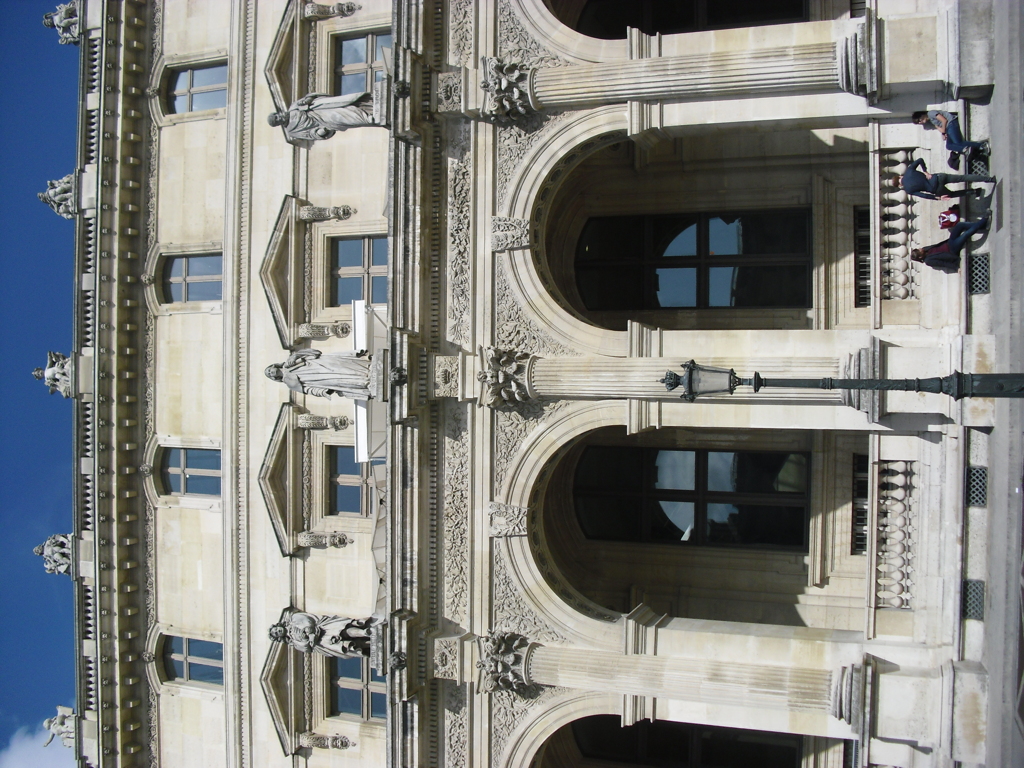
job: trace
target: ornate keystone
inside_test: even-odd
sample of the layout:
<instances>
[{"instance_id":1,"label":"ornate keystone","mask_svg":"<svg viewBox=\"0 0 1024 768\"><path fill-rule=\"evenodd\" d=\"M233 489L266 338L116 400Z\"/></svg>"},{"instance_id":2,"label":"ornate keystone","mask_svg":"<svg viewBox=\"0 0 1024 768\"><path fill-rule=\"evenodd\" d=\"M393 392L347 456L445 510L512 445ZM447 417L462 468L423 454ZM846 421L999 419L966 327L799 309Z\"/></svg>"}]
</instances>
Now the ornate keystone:
<instances>
[{"instance_id":1,"label":"ornate keystone","mask_svg":"<svg viewBox=\"0 0 1024 768\"><path fill-rule=\"evenodd\" d=\"M328 532L302 531L297 534L297 543L299 547L334 548L344 548L354 540L342 532Z\"/></svg>"},{"instance_id":2,"label":"ornate keystone","mask_svg":"<svg viewBox=\"0 0 1024 768\"><path fill-rule=\"evenodd\" d=\"M331 4L323 4L312 2L307 2L304 7L303 12L304 19L313 21L337 17L347 17L353 15L356 11L361 9L362 6L354 2L339 2Z\"/></svg>"},{"instance_id":3,"label":"ornate keystone","mask_svg":"<svg viewBox=\"0 0 1024 768\"><path fill-rule=\"evenodd\" d=\"M526 384L528 365L533 356L527 353L508 351L493 347L480 347L479 354L482 369L477 375L477 380L482 384L480 398L481 404L498 409L511 407L531 400Z\"/></svg>"},{"instance_id":4,"label":"ornate keystone","mask_svg":"<svg viewBox=\"0 0 1024 768\"><path fill-rule=\"evenodd\" d=\"M323 339L333 336L340 338L344 338L351 334L351 324L342 322L340 323L304 323L299 325L297 329L297 336L300 338Z\"/></svg>"},{"instance_id":5,"label":"ornate keystone","mask_svg":"<svg viewBox=\"0 0 1024 768\"><path fill-rule=\"evenodd\" d=\"M504 690L525 693L531 685L526 668L531 645L527 638L516 633L499 631L478 639L481 657L477 662L477 667L481 672L481 689L486 692Z\"/></svg>"},{"instance_id":6,"label":"ornate keystone","mask_svg":"<svg viewBox=\"0 0 1024 768\"><path fill-rule=\"evenodd\" d=\"M71 398L73 394L71 370L73 364L72 359L58 352L48 351L46 368L36 368L31 372L35 379L42 380L47 387L51 395L59 391L64 398Z\"/></svg>"},{"instance_id":7,"label":"ornate keystone","mask_svg":"<svg viewBox=\"0 0 1024 768\"><path fill-rule=\"evenodd\" d=\"M59 36L59 43L79 45L80 35L78 11L78 0L71 0L67 3L58 5L55 11L43 14L42 22L45 27L56 29Z\"/></svg>"},{"instance_id":8,"label":"ornate keystone","mask_svg":"<svg viewBox=\"0 0 1024 768\"><path fill-rule=\"evenodd\" d=\"M299 207L298 215L300 220L307 222L314 222L332 220L344 220L350 218L353 214L358 212L357 209L347 205L340 206L326 207L308 205Z\"/></svg>"},{"instance_id":9,"label":"ornate keystone","mask_svg":"<svg viewBox=\"0 0 1024 768\"><path fill-rule=\"evenodd\" d=\"M33 549L34 554L43 557L45 572L50 573L70 573L73 560L72 538L70 534L55 534L47 538L44 543L37 546Z\"/></svg>"},{"instance_id":10,"label":"ornate keystone","mask_svg":"<svg viewBox=\"0 0 1024 768\"><path fill-rule=\"evenodd\" d=\"M300 748L339 749L347 749L357 744L347 737L339 735L328 735L318 734L314 732L305 732L298 735L298 745Z\"/></svg>"},{"instance_id":11,"label":"ornate keystone","mask_svg":"<svg viewBox=\"0 0 1024 768\"><path fill-rule=\"evenodd\" d=\"M508 123L533 113L528 94L529 69L514 62L506 63L495 57L481 57L482 79L481 86L487 94L486 101L482 111L492 122Z\"/></svg>"},{"instance_id":12,"label":"ornate keystone","mask_svg":"<svg viewBox=\"0 0 1024 768\"><path fill-rule=\"evenodd\" d=\"M333 417L321 416L310 414L299 414L296 420L296 427L303 429L327 429L342 430L346 429L350 426L351 422L348 417Z\"/></svg>"},{"instance_id":13,"label":"ornate keystone","mask_svg":"<svg viewBox=\"0 0 1024 768\"><path fill-rule=\"evenodd\" d=\"M37 193L37 197L46 204L56 213L66 219L74 219L78 212L78 205L75 173L70 173L58 180L47 181L47 189L43 192Z\"/></svg>"}]
</instances>

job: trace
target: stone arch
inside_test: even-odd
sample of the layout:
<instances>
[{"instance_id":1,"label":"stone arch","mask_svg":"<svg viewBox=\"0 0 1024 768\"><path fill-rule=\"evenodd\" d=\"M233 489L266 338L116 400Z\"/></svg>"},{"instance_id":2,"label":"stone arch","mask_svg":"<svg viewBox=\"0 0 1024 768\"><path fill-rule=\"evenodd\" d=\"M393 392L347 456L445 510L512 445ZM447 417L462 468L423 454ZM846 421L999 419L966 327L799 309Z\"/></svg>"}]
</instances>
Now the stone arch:
<instances>
[{"instance_id":1,"label":"stone arch","mask_svg":"<svg viewBox=\"0 0 1024 768\"><path fill-rule=\"evenodd\" d=\"M543 0L509 0L511 9L529 35L558 56L574 63L597 62L610 62L630 59L628 40L602 40L581 34L559 20Z\"/></svg>"},{"instance_id":2,"label":"stone arch","mask_svg":"<svg viewBox=\"0 0 1024 768\"><path fill-rule=\"evenodd\" d=\"M531 765L538 752L551 736L564 726L583 717L606 714L622 714L622 698L611 694L570 692L574 694L554 700L550 706L536 707L510 736L504 753L494 764L502 768L526 768Z\"/></svg>"}]
</instances>

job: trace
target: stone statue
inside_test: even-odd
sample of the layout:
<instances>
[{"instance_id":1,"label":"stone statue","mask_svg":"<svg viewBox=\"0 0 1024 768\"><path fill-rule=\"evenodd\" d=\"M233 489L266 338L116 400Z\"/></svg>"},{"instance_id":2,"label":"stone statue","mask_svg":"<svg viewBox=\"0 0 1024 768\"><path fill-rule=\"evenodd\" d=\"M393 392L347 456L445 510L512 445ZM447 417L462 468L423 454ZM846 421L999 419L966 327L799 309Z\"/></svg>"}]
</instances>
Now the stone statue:
<instances>
[{"instance_id":1,"label":"stone statue","mask_svg":"<svg viewBox=\"0 0 1024 768\"><path fill-rule=\"evenodd\" d=\"M364 619L355 619L332 616L320 616L287 608L278 623L271 626L269 633L271 640L285 643L304 653L315 653L335 657L370 657L371 630L379 622L372 617Z\"/></svg>"},{"instance_id":2,"label":"stone statue","mask_svg":"<svg viewBox=\"0 0 1024 768\"><path fill-rule=\"evenodd\" d=\"M57 705L57 716L44 720L44 728L49 731L50 735L44 746L48 746L55 737L59 737L64 747L75 748L76 724L77 717L72 708Z\"/></svg>"},{"instance_id":3,"label":"stone statue","mask_svg":"<svg viewBox=\"0 0 1024 768\"><path fill-rule=\"evenodd\" d=\"M61 353L49 351L46 368L35 368L31 374L37 379L43 380L51 395L56 392L60 392L66 399L72 397L71 366L72 360Z\"/></svg>"},{"instance_id":4,"label":"stone statue","mask_svg":"<svg viewBox=\"0 0 1024 768\"><path fill-rule=\"evenodd\" d=\"M271 380L283 382L291 391L327 398L333 393L356 400L372 400L372 381L375 371L365 350L326 354L316 349L294 351L283 364L272 364L265 369L265 375Z\"/></svg>"},{"instance_id":5,"label":"stone statue","mask_svg":"<svg viewBox=\"0 0 1024 768\"><path fill-rule=\"evenodd\" d=\"M58 5L55 11L44 14L42 22L45 27L57 29L60 44L71 44L78 45L80 41L78 10L77 0L71 0L67 3Z\"/></svg>"},{"instance_id":6,"label":"stone statue","mask_svg":"<svg viewBox=\"0 0 1024 768\"><path fill-rule=\"evenodd\" d=\"M33 553L44 558L44 567L47 573L69 573L72 565L72 553L71 534L56 534L48 537L44 543L37 546L33 549Z\"/></svg>"},{"instance_id":7,"label":"stone statue","mask_svg":"<svg viewBox=\"0 0 1024 768\"><path fill-rule=\"evenodd\" d=\"M346 130L350 128L373 125L373 108L372 97L368 92L338 96L316 93L310 93L294 102L286 111L272 113L268 118L268 123L272 126L282 126L289 141L312 141L330 139L336 132Z\"/></svg>"},{"instance_id":8,"label":"stone statue","mask_svg":"<svg viewBox=\"0 0 1024 768\"><path fill-rule=\"evenodd\" d=\"M47 189L43 192L37 193L38 198L49 206L57 214L67 219L74 219L78 211L75 178L75 174L71 173L58 180L47 182Z\"/></svg>"}]
</instances>

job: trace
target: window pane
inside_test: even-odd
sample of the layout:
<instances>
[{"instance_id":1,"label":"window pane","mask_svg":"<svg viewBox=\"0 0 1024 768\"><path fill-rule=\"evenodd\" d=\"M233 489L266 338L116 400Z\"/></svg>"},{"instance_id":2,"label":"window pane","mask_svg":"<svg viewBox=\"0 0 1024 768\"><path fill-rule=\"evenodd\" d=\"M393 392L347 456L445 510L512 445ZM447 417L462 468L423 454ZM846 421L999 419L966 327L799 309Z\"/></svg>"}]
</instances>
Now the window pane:
<instances>
[{"instance_id":1,"label":"window pane","mask_svg":"<svg viewBox=\"0 0 1024 768\"><path fill-rule=\"evenodd\" d=\"M789 736L781 734L761 733L728 729L702 730L700 737L700 751L702 764L713 768L731 768L731 766L750 766L755 765L761 768L790 768L801 764L802 743L799 736Z\"/></svg>"},{"instance_id":2,"label":"window pane","mask_svg":"<svg viewBox=\"0 0 1024 768\"><path fill-rule=\"evenodd\" d=\"M708 491L735 491L745 493L805 493L807 488L807 459L803 454L744 452L740 453L708 452Z\"/></svg>"},{"instance_id":3,"label":"window pane","mask_svg":"<svg viewBox=\"0 0 1024 768\"><path fill-rule=\"evenodd\" d=\"M706 4L707 21L708 27L738 27L801 20L805 18L804 5L803 0L715 0Z\"/></svg>"},{"instance_id":4,"label":"window pane","mask_svg":"<svg viewBox=\"0 0 1024 768\"><path fill-rule=\"evenodd\" d=\"M193 93L192 98L192 111L201 111L222 108L226 107L226 90L216 90L205 92Z\"/></svg>"},{"instance_id":5,"label":"window pane","mask_svg":"<svg viewBox=\"0 0 1024 768\"><path fill-rule=\"evenodd\" d=\"M387 304L388 285L387 276L373 276L371 279L371 304Z\"/></svg>"},{"instance_id":6,"label":"window pane","mask_svg":"<svg viewBox=\"0 0 1024 768\"><path fill-rule=\"evenodd\" d=\"M697 217L693 216L680 217L673 216L669 217L657 217L654 222L656 252L665 257L695 256L697 252L697 232L698 228Z\"/></svg>"},{"instance_id":7,"label":"window pane","mask_svg":"<svg viewBox=\"0 0 1024 768\"><path fill-rule=\"evenodd\" d=\"M208 255L206 256L194 256L189 258L188 269L190 276L219 276L222 272L222 255Z\"/></svg>"},{"instance_id":8,"label":"window pane","mask_svg":"<svg viewBox=\"0 0 1024 768\"><path fill-rule=\"evenodd\" d=\"M371 266L387 266L388 262L388 242L387 238L373 238L371 241Z\"/></svg>"},{"instance_id":9,"label":"window pane","mask_svg":"<svg viewBox=\"0 0 1024 768\"><path fill-rule=\"evenodd\" d=\"M219 470L221 466L220 450L198 449L185 449L185 466L189 468L200 469Z\"/></svg>"},{"instance_id":10,"label":"window pane","mask_svg":"<svg viewBox=\"0 0 1024 768\"><path fill-rule=\"evenodd\" d=\"M707 456L708 468L708 478L707 487L709 491L736 491L736 454L732 452L708 452Z\"/></svg>"},{"instance_id":11,"label":"window pane","mask_svg":"<svg viewBox=\"0 0 1024 768\"><path fill-rule=\"evenodd\" d=\"M347 714L362 715L362 690L334 687L333 708L332 714Z\"/></svg>"},{"instance_id":12,"label":"window pane","mask_svg":"<svg viewBox=\"0 0 1024 768\"><path fill-rule=\"evenodd\" d=\"M197 657L215 660L223 660L223 647L221 643L202 640L190 639L188 645L188 653L190 657Z\"/></svg>"},{"instance_id":13,"label":"window pane","mask_svg":"<svg viewBox=\"0 0 1024 768\"><path fill-rule=\"evenodd\" d=\"M181 257L177 257L168 260L167 265L167 276L179 278L183 276L183 268L185 259Z\"/></svg>"},{"instance_id":14,"label":"window pane","mask_svg":"<svg viewBox=\"0 0 1024 768\"><path fill-rule=\"evenodd\" d=\"M177 473L164 472L163 477L164 485L166 492L174 494L181 493L181 475Z\"/></svg>"},{"instance_id":15,"label":"window pane","mask_svg":"<svg viewBox=\"0 0 1024 768\"><path fill-rule=\"evenodd\" d=\"M692 726L681 723L666 721L650 721L647 728L647 758L660 764L675 765L687 765L690 758L690 737ZM759 765L756 761L748 765Z\"/></svg>"},{"instance_id":16,"label":"window pane","mask_svg":"<svg viewBox=\"0 0 1024 768\"><path fill-rule=\"evenodd\" d=\"M707 540L711 543L726 543L799 547L804 546L804 511L803 507L755 505L748 504L734 505L713 503L707 505Z\"/></svg>"},{"instance_id":17,"label":"window pane","mask_svg":"<svg viewBox=\"0 0 1024 768\"><path fill-rule=\"evenodd\" d=\"M334 240L334 267L337 269L350 267L363 268L363 241L358 239L339 240Z\"/></svg>"},{"instance_id":18,"label":"window pane","mask_svg":"<svg viewBox=\"0 0 1024 768\"><path fill-rule=\"evenodd\" d=\"M187 113L189 111L189 99L188 95L173 96L170 102L170 112L173 114L180 114Z\"/></svg>"},{"instance_id":19,"label":"window pane","mask_svg":"<svg viewBox=\"0 0 1024 768\"><path fill-rule=\"evenodd\" d=\"M361 486L337 485L332 483L331 490L332 501L331 508L332 513L361 513Z\"/></svg>"},{"instance_id":20,"label":"window pane","mask_svg":"<svg viewBox=\"0 0 1024 768\"><path fill-rule=\"evenodd\" d=\"M590 539L616 541L639 541L641 537L641 514L639 497L588 496L576 495L575 504L578 519L585 536Z\"/></svg>"},{"instance_id":21,"label":"window pane","mask_svg":"<svg viewBox=\"0 0 1024 768\"><path fill-rule=\"evenodd\" d=\"M165 638L164 653L184 654L184 642L183 638L175 636L168 636Z\"/></svg>"},{"instance_id":22,"label":"window pane","mask_svg":"<svg viewBox=\"0 0 1024 768\"><path fill-rule=\"evenodd\" d=\"M201 475L193 475L186 473L185 493L191 494L217 496L221 495L221 478L217 476Z\"/></svg>"},{"instance_id":23,"label":"window pane","mask_svg":"<svg viewBox=\"0 0 1024 768\"><path fill-rule=\"evenodd\" d=\"M334 446L330 448L331 456L331 465L333 475L351 475L360 476L361 466L355 460L355 451L354 447L340 446Z\"/></svg>"},{"instance_id":24,"label":"window pane","mask_svg":"<svg viewBox=\"0 0 1024 768\"><path fill-rule=\"evenodd\" d=\"M809 274L807 264L794 265L756 265L732 267L714 267L709 270L709 306L731 307L809 307Z\"/></svg>"},{"instance_id":25,"label":"window pane","mask_svg":"<svg viewBox=\"0 0 1024 768\"><path fill-rule=\"evenodd\" d=\"M182 459L181 449L175 448L169 448L164 451L165 463L164 461L166 467L181 467L181 457Z\"/></svg>"},{"instance_id":26,"label":"window pane","mask_svg":"<svg viewBox=\"0 0 1024 768\"><path fill-rule=\"evenodd\" d=\"M383 60L383 49L392 47L392 34L378 34L376 38L375 61L379 61Z\"/></svg>"},{"instance_id":27,"label":"window pane","mask_svg":"<svg viewBox=\"0 0 1024 768\"><path fill-rule=\"evenodd\" d=\"M656 278L656 306L664 308L676 308L695 307L697 302L697 268L661 268L655 270Z\"/></svg>"},{"instance_id":28,"label":"window pane","mask_svg":"<svg viewBox=\"0 0 1024 768\"><path fill-rule=\"evenodd\" d=\"M166 662L165 669L168 676L172 679L185 679L185 665L183 660L177 659L167 659Z\"/></svg>"},{"instance_id":29,"label":"window pane","mask_svg":"<svg viewBox=\"0 0 1024 768\"><path fill-rule=\"evenodd\" d=\"M356 74L344 75L340 78L341 87L340 88L340 95L346 95L363 93L367 91L365 73L360 73Z\"/></svg>"},{"instance_id":30,"label":"window pane","mask_svg":"<svg viewBox=\"0 0 1024 768\"><path fill-rule=\"evenodd\" d=\"M576 274L579 293L586 308L593 311L606 311L636 309L643 307L643 273L638 266L621 265L601 268L577 268Z\"/></svg>"},{"instance_id":31,"label":"window pane","mask_svg":"<svg viewBox=\"0 0 1024 768\"><path fill-rule=\"evenodd\" d=\"M195 681L218 685L223 685L223 671L222 667L212 666L189 661L189 679Z\"/></svg>"},{"instance_id":32,"label":"window pane","mask_svg":"<svg viewBox=\"0 0 1024 768\"><path fill-rule=\"evenodd\" d=\"M716 217L709 220L709 255L734 255L743 253L742 246L742 226L738 216L730 217Z\"/></svg>"},{"instance_id":33,"label":"window pane","mask_svg":"<svg viewBox=\"0 0 1024 768\"><path fill-rule=\"evenodd\" d=\"M371 667L370 670L370 680L373 682L386 682L386 675L380 674L375 668Z\"/></svg>"},{"instance_id":34,"label":"window pane","mask_svg":"<svg viewBox=\"0 0 1024 768\"><path fill-rule=\"evenodd\" d=\"M188 90L189 86L189 82L190 70L185 70L177 71L172 74L170 88L172 92L184 92Z\"/></svg>"},{"instance_id":35,"label":"window pane","mask_svg":"<svg viewBox=\"0 0 1024 768\"><path fill-rule=\"evenodd\" d=\"M590 446L584 452L577 466L575 484L577 488L614 488L621 492L639 492L642 486L642 469L641 460L642 452L634 448L610 446Z\"/></svg>"},{"instance_id":36,"label":"window pane","mask_svg":"<svg viewBox=\"0 0 1024 768\"><path fill-rule=\"evenodd\" d=\"M363 659L356 657L349 657L347 658L334 658L334 665L333 676L336 678L344 678L362 681L362 671Z\"/></svg>"},{"instance_id":37,"label":"window pane","mask_svg":"<svg viewBox=\"0 0 1024 768\"><path fill-rule=\"evenodd\" d=\"M188 285L188 301L218 301L222 299L222 284L220 280L214 281L190 282Z\"/></svg>"},{"instance_id":38,"label":"window pane","mask_svg":"<svg viewBox=\"0 0 1024 768\"><path fill-rule=\"evenodd\" d=\"M807 250L808 213L804 210L796 211L779 211L751 214L743 214L739 218L743 254L805 254Z\"/></svg>"},{"instance_id":39,"label":"window pane","mask_svg":"<svg viewBox=\"0 0 1024 768\"><path fill-rule=\"evenodd\" d=\"M655 463L656 469L654 487L659 489L690 490L695 489L695 455L694 451L661 450L656 453Z\"/></svg>"},{"instance_id":40,"label":"window pane","mask_svg":"<svg viewBox=\"0 0 1024 768\"><path fill-rule=\"evenodd\" d=\"M655 541L674 542L686 542L692 540L694 527L694 502L660 500L652 503L652 508L650 538Z\"/></svg>"},{"instance_id":41,"label":"window pane","mask_svg":"<svg viewBox=\"0 0 1024 768\"><path fill-rule=\"evenodd\" d=\"M193 88L199 88L223 84L227 84L227 64L195 69L193 72Z\"/></svg>"},{"instance_id":42,"label":"window pane","mask_svg":"<svg viewBox=\"0 0 1024 768\"><path fill-rule=\"evenodd\" d=\"M638 763L640 728L635 725L630 727L621 727L621 718L613 715L597 715L576 720L572 724L573 733L577 744L584 757L606 760L617 760L630 764Z\"/></svg>"},{"instance_id":43,"label":"window pane","mask_svg":"<svg viewBox=\"0 0 1024 768\"><path fill-rule=\"evenodd\" d=\"M167 300L172 303L175 303L184 301L184 283L168 283L165 287L166 291L165 295Z\"/></svg>"},{"instance_id":44,"label":"window pane","mask_svg":"<svg viewBox=\"0 0 1024 768\"><path fill-rule=\"evenodd\" d=\"M366 37L362 37L354 39L341 40L341 61L342 65L346 65L362 63L366 63Z\"/></svg>"},{"instance_id":45,"label":"window pane","mask_svg":"<svg viewBox=\"0 0 1024 768\"><path fill-rule=\"evenodd\" d=\"M385 76L385 72L382 70L374 70L373 76L374 82L382 82Z\"/></svg>"},{"instance_id":46,"label":"window pane","mask_svg":"<svg viewBox=\"0 0 1024 768\"><path fill-rule=\"evenodd\" d=\"M387 707L386 694L373 692L370 695L370 716L374 718L386 719L387 713Z\"/></svg>"},{"instance_id":47,"label":"window pane","mask_svg":"<svg viewBox=\"0 0 1024 768\"><path fill-rule=\"evenodd\" d=\"M576 257L578 262L586 262L616 260L637 260L642 257L644 238L644 216L621 216L619 217L594 217L588 220L578 240Z\"/></svg>"},{"instance_id":48,"label":"window pane","mask_svg":"<svg viewBox=\"0 0 1024 768\"><path fill-rule=\"evenodd\" d=\"M332 299L332 305L337 306L345 306L354 301L363 299L363 282L361 277L341 277L335 279L334 289Z\"/></svg>"}]
</instances>

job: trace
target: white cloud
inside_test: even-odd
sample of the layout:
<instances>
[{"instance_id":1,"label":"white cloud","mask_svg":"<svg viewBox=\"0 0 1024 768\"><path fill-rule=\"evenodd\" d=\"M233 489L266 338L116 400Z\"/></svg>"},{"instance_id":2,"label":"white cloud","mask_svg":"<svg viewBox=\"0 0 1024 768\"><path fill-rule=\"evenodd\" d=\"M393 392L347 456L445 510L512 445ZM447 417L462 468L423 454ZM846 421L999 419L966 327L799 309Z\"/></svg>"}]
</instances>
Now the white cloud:
<instances>
[{"instance_id":1,"label":"white cloud","mask_svg":"<svg viewBox=\"0 0 1024 768\"><path fill-rule=\"evenodd\" d=\"M74 750L64 747L56 737L47 748L42 746L50 734L41 727L33 733L26 727L19 728L13 735L7 747L0 752L0 768L74 768L76 764Z\"/></svg>"}]
</instances>

